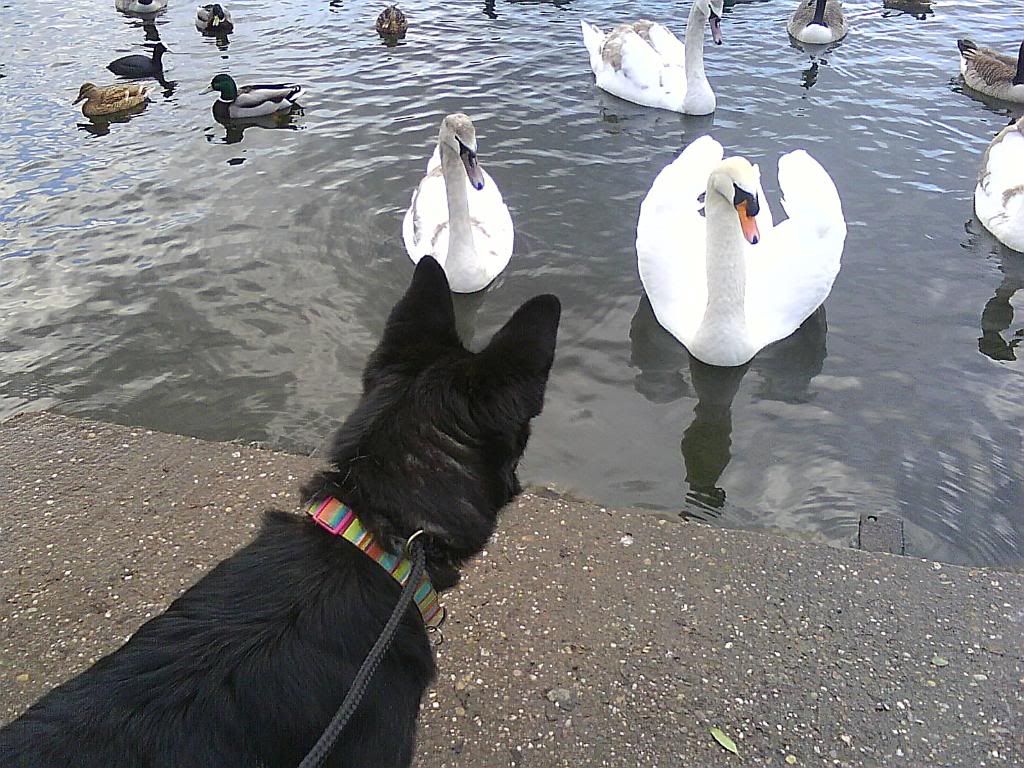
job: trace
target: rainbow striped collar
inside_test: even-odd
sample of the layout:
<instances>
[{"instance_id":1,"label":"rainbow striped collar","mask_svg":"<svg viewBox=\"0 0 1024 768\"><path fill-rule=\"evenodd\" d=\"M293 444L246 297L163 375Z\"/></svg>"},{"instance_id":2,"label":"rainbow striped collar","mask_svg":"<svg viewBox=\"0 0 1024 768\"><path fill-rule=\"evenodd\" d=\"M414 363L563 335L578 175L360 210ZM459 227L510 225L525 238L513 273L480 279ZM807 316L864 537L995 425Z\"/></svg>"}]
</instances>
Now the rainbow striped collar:
<instances>
[{"instance_id":1,"label":"rainbow striped collar","mask_svg":"<svg viewBox=\"0 0 1024 768\"><path fill-rule=\"evenodd\" d=\"M383 548L365 528L352 509L333 497L329 496L323 499L312 502L306 510L314 522L331 533L346 539L383 567L400 585L404 586L412 570L412 562L408 558L396 556ZM415 593L415 601L427 628L438 628L446 616L437 594L428 577L425 573Z\"/></svg>"}]
</instances>

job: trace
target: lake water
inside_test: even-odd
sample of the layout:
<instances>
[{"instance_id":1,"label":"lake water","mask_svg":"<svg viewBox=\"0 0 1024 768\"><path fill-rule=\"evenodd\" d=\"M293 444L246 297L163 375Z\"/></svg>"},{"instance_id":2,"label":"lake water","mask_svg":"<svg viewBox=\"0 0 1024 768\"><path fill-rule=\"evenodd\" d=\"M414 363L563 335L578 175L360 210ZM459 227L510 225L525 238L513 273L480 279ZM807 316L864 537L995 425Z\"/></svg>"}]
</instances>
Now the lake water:
<instances>
[{"instance_id":1,"label":"lake water","mask_svg":"<svg viewBox=\"0 0 1024 768\"><path fill-rule=\"evenodd\" d=\"M116 13L113 3L71 0L40 18L36 3L7 0L0 12L0 415L43 408L219 440L253 440L304 453L318 448L356 402L362 365L412 272L400 236L401 218L432 150L441 116L462 109L476 120L481 161L504 193L516 225L515 256L487 293L458 300L461 329L479 345L529 295L554 291L565 307L556 365L521 475L526 482L552 482L614 505L634 505L840 544L852 541L862 512L890 512L905 519L909 553L954 562L1024 568L1024 347L1014 347L1024 334L1024 256L1001 247L972 217L972 194L982 152L1012 111L961 92L955 39L963 35L1013 54L1020 43L1024 10L999 0L943 0L924 18L883 9L880 1L848 1L851 35L815 66L785 35L790 1L738 3L726 9L722 47L706 46L707 69L720 106L713 118L686 117L624 103L595 89L578 27L581 17L604 25L645 15L667 22L682 36L688 2L476 2L409 2L410 31L402 46L383 46L372 26L383 4L346 0L233 0L236 31L225 48L193 27L194 4L176 0L151 24ZM633 242L639 203L656 175L690 140L706 132L761 165L767 194L778 212L775 161L782 152L804 146L826 167L838 185L849 227L841 272L823 310L796 335L735 372L693 364L642 303ZM159 37L175 53L164 58L170 84L128 122L92 124L71 104L82 81L112 82L105 64ZM304 84L303 113L284 125L229 132L211 117L212 96L199 93L220 70L244 82L291 80Z\"/></svg>"}]
</instances>

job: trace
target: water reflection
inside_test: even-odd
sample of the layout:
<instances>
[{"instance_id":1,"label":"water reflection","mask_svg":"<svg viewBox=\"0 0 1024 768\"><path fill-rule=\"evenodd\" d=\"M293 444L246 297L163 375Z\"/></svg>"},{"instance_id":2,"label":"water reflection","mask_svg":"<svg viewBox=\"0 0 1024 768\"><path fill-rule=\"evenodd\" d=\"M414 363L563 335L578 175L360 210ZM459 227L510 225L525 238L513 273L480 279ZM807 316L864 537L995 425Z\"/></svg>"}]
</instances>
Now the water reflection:
<instances>
[{"instance_id":1,"label":"water reflection","mask_svg":"<svg viewBox=\"0 0 1024 768\"><path fill-rule=\"evenodd\" d=\"M883 17L908 15L918 20L926 20L928 16L935 14L930 1L931 0L883 0L883 8L899 12L895 14L883 13Z\"/></svg>"},{"instance_id":2,"label":"water reflection","mask_svg":"<svg viewBox=\"0 0 1024 768\"><path fill-rule=\"evenodd\" d=\"M696 397L692 420L683 432L680 446L687 488L683 516L705 519L719 516L725 506L727 494L719 480L732 459L732 405L742 381L750 370L754 370L759 381L753 393L756 398L793 403L808 402L811 398L808 390L810 381L821 372L826 354L827 324L823 305L791 336L763 350L747 365L729 368L710 366L696 359L659 325L646 296L641 299L630 328L631 364L639 370L634 382L635 390L655 403L668 403L684 397Z\"/></svg>"},{"instance_id":3,"label":"water reflection","mask_svg":"<svg viewBox=\"0 0 1024 768\"><path fill-rule=\"evenodd\" d=\"M819 67L819 63L816 61L812 61L811 65L808 69L803 71L801 77L801 86L804 88L809 90L817 81Z\"/></svg>"},{"instance_id":4,"label":"water reflection","mask_svg":"<svg viewBox=\"0 0 1024 768\"><path fill-rule=\"evenodd\" d=\"M990 300L986 303L981 316L982 335L978 340L979 351L996 361L1013 361L1017 359L1015 353L1016 348L1024 337L1024 325L1011 332L1014 316L1014 311L1011 300L1015 293L1024 286L1024 263L1018 263L1012 266L1013 272L1008 272L1005 262L1001 267L1006 274ZM1009 332L1009 339L1003 336L1003 332Z\"/></svg>"},{"instance_id":5,"label":"water reflection","mask_svg":"<svg viewBox=\"0 0 1024 768\"><path fill-rule=\"evenodd\" d=\"M243 119L221 119L211 107L211 113L216 121L225 128L224 144L233 144L241 142L244 137L244 132L252 128L260 128L270 130L288 130L295 131L300 130L300 125L294 122L294 118L304 114L302 106L296 105L289 110L283 110L263 116ZM212 142L215 137L213 132L207 130L206 135L207 141Z\"/></svg>"},{"instance_id":6,"label":"water reflection","mask_svg":"<svg viewBox=\"0 0 1024 768\"><path fill-rule=\"evenodd\" d=\"M998 268L1002 278L993 295L986 302L982 310L980 321L982 335L977 339L979 352L996 361L1009 362L1017 360L1016 350L1024 339L1024 323L1014 329L1014 308L1011 300L1024 286L1024 254L1013 251L1000 243L987 231L975 217L964 224L969 236L963 247L970 249L981 247L990 248L990 257L999 257Z\"/></svg>"},{"instance_id":7,"label":"water reflection","mask_svg":"<svg viewBox=\"0 0 1024 768\"><path fill-rule=\"evenodd\" d=\"M148 100L132 108L119 112L106 115L87 117L84 122L76 123L77 129L98 137L109 135L112 124L126 124L146 110L149 103Z\"/></svg>"}]
</instances>

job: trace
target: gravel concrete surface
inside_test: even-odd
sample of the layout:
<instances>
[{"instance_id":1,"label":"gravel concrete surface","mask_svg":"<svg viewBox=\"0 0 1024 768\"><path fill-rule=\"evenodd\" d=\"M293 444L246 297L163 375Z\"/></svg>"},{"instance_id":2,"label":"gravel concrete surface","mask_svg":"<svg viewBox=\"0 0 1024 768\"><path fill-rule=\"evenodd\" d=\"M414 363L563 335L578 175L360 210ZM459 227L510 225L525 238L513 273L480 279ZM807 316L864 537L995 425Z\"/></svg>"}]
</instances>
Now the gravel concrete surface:
<instances>
[{"instance_id":1,"label":"gravel concrete surface","mask_svg":"<svg viewBox=\"0 0 1024 768\"><path fill-rule=\"evenodd\" d=\"M446 596L449 617L438 652L439 678L424 700L417 766L789 766L1021 766L1024 757L1024 576L808 544L767 535L711 528L637 511L617 511L541 489L522 495L507 511L491 546L467 571L462 584ZM308 458L38 413L0 424L0 723L14 717L43 692L112 650L205 571L250 539L264 507L295 508L297 484L317 463ZM711 735L716 727L733 740L739 755L728 752Z\"/></svg>"}]
</instances>

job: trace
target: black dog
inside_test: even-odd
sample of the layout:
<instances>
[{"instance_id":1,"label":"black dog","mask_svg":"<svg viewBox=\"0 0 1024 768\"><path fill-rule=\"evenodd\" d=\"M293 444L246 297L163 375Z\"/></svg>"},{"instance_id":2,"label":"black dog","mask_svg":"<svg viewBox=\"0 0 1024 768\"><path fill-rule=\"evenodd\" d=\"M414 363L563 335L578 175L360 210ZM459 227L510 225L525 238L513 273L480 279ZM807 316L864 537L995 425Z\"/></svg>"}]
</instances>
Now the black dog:
<instances>
[{"instance_id":1,"label":"black dog","mask_svg":"<svg viewBox=\"0 0 1024 768\"><path fill-rule=\"evenodd\" d=\"M400 584L376 561L302 515L271 511L254 541L218 566L133 635L124 646L48 694L0 731L0 766L6 768L296 768L330 720L399 598ZM397 552L409 536L422 528L429 576L439 591L457 583L460 566L484 547L495 527L498 511L520 491L515 469L528 441L530 420L541 411L561 310L555 296L539 296L525 303L479 354L470 353L459 342L448 284L441 267L428 256L418 263L409 289L390 314L381 342L365 367L361 401L333 439L329 470L316 475L302 490L307 504L332 495L352 508L377 541ZM436 669L422 617L414 604L404 616L393 643L327 763L348 768L404 768L412 762L419 702Z\"/></svg>"}]
</instances>

